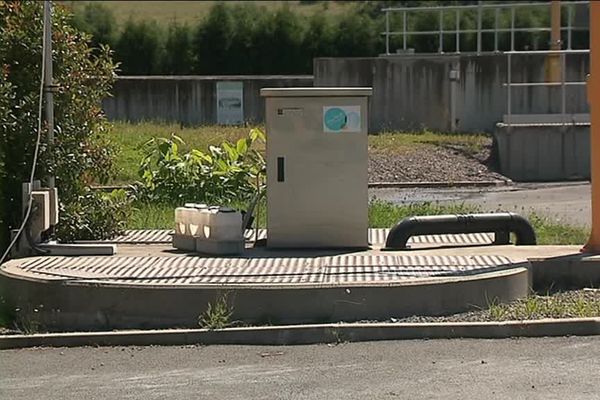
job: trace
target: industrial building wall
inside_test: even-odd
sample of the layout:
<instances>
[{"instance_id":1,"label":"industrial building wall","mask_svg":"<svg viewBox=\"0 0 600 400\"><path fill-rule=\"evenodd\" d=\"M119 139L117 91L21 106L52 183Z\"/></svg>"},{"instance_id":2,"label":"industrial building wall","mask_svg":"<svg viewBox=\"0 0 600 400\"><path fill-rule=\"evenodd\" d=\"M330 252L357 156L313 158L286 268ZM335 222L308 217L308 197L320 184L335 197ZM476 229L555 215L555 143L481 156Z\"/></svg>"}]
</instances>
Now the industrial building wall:
<instances>
[{"instance_id":1,"label":"industrial building wall","mask_svg":"<svg viewBox=\"0 0 600 400\"><path fill-rule=\"evenodd\" d=\"M507 81L507 55L434 55L393 56L366 58L317 58L314 62L314 86L348 86L373 87L370 111L370 132L389 130L417 130L425 128L441 131L451 131L453 118L458 131L471 132L493 132L496 124L507 112L506 88L502 85ZM219 82L241 82L243 87L243 121L264 122L264 100L258 95L261 87L286 87L313 86L313 76L132 76L118 78L113 89L113 97L104 100L103 107L109 119L131 121L154 120L176 122L186 125L211 124L217 123L217 87ZM513 114L543 114L561 112L560 87L513 88L512 109ZM544 81L546 70L545 55L513 56L512 82ZM566 105L568 113L588 113L588 104L584 85L567 87ZM589 56L584 54L568 55L567 64L567 80L584 80L589 68ZM459 70L459 79L455 84L450 81L450 71ZM451 111L453 101L455 112Z\"/></svg>"},{"instance_id":2,"label":"industrial building wall","mask_svg":"<svg viewBox=\"0 0 600 400\"><path fill-rule=\"evenodd\" d=\"M244 97L239 105L243 122L264 122L264 98L260 98L260 89L264 87L296 87L313 86L313 76L121 76L115 81L112 97L104 99L103 108L109 120L115 120L135 122L142 121L159 121L180 123L186 125L198 125L219 123L218 108L232 104L230 98L219 104L219 84L238 82Z\"/></svg>"},{"instance_id":3,"label":"industrial building wall","mask_svg":"<svg viewBox=\"0 0 600 400\"><path fill-rule=\"evenodd\" d=\"M314 86L372 86L370 132L388 130L418 130L424 128L448 132L452 127L452 101L455 105L454 119L457 131L472 132L493 132L496 124L507 112L507 90L503 85L507 80L507 56L502 54L482 55L409 55L366 58L318 58L314 60ZM562 104L560 87L513 88L512 114L537 114L560 113ZM520 55L512 57L512 82L544 82L546 72L546 55ZM585 54L574 54L567 57L566 80L584 81L589 70L589 56ZM589 113L584 85L567 87L567 113ZM459 80L455 83L450 82L451 70L459 70ZM455 90L450 90L454 83Z\"/></svg>"}]
</instances>

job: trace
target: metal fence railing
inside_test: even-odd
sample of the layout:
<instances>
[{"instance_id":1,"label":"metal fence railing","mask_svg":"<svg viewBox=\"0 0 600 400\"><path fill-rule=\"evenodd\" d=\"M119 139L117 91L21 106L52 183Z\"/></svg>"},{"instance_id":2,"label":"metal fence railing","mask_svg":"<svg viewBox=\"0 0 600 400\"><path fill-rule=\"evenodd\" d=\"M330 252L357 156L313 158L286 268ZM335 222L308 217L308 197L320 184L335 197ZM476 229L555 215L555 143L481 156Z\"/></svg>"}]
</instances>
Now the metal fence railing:
<instances>
[{"instance_id":1,"label":"metal fence railing","mask_svg":"<svg viewBox=\"0 0 600 400\"><path fill-rule=\"evenodd\" d=\"M588 122L580 114L567 113L567 87L574 86L585 86L587 81L567 81L566 72L566 60L569 55L580 54L589 54L591 50L547 50L543 51L510 51L505 53L507 60L507 80L504 85L507 89L507 113L504 118L504 123L509 126L524 121L515 121L512 110L513 106L513 88L543 87L555 87L559 86L561 89L561 105L560 114L544 114L545 121L534 121L538 122L559 123L563 125L577 123L584 123ZM551 55L556 53L560 58L560 81L538 82L512 82L513 70L512 72L513 57L524 55Z\"/></svg>"},{"instance_id":2,"label":"metal fence railing","mask_svg":"<svg viewBox=\"0 0 600 400\"><path fill-rule=\"evenodd\" d=\"M444 37L450 35L454 37L454 53L461 53L461 34L476 34L476 52L479 54L483 52L482 45L482 34L494 34L494 47L493 52L499 52L499 34L510 33L510 51L515 51L515 34L519 32L551 32L551 27L516 27L516 10L525 7L538 7L550 9L550 2L542 3L538 2L534 3L521 2L511 3L495 3L481 2L475 5L438 6L426 7L392 7L381 9L385 14L385 32L381 33L385 36L385 49L386 55L390 55L390 39L398 36L402 37L402 51L408 51L408 37L426 35L438 38L438 53L444 53ZM572 49L573 32L590 29L586 27L573 25L574 11L577 6L589 6L589 1L563 1L560 6L567 11L566 25L561 27L561 32L566 32L566 43L568 51ZM438 13L438 29L429 31L417 30L409 30L410 15L423 12ZM461 15L467 12L476 12L476 29L461 28ZM483 12L494 11L494 26L490 28L483 28ZM504 28L500 23L500 14L507 10L510 14L510 26ZM392 30L393 14L401 14L402 30ZM449 13L454 13L454 27L444 27L444 18Z\"/></svg>"}]
</instances>

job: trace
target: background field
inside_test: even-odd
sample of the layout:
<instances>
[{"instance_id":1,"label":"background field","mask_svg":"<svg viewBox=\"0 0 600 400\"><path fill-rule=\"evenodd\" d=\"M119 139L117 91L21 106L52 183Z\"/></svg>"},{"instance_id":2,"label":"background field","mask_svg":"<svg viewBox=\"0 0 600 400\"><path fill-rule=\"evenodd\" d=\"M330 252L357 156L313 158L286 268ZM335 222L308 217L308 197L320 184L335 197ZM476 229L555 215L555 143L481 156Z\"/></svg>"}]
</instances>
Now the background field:
<instances>
[{"instance_id":1,"label":"background field","mask_svg":"<svg viewBox=\"0 0 600 400\"><path fill-rule=\"evenodd\" d=\"M110 137L119 149L116 164L119 171L113 183L130 183L138 179L137 169L142 156L143 144L153 137L169 137L172 133L182 138L188 148L207 149L209 145L219 145L225 140L234 141L249 134L251 127L217 126L181 127L176 124L144 123L133 124L116 122L113 126ZM418 152L424 157L434 148L445 147L457 148L467 157L480 153L491 143L490 135L480 134L444 134L425 131L416 133L392 132L369 136L369 151L371 155L384 155L388 157L400 156ZM471 160L472 163L477 164L477 160ZM415 166L418 160L413 160Z\"/></svg>"},{"instance_id":2,"label":"background field","mask_svg":"<svg viewBox=\"0 0 600 400\"><path fill-rule=\"evenodd\" d=\"M93 1L109 7L113 11L118 25L122 25L130 18L137 21L144 20L155 20L159 23L165 25L171 22L194 24L202 20L208 13L210 9L217 1L169 1ZM298 1L226 1L232 5L249 3L267 8L271 11L287 6L295 12L306 15L310 15L318 12L325 11L329 14L337 14L345 12L353 7L352 2L305 3ZM83 9L88 1L58 1L76 12Z\"/></svg>"}]
</instances>

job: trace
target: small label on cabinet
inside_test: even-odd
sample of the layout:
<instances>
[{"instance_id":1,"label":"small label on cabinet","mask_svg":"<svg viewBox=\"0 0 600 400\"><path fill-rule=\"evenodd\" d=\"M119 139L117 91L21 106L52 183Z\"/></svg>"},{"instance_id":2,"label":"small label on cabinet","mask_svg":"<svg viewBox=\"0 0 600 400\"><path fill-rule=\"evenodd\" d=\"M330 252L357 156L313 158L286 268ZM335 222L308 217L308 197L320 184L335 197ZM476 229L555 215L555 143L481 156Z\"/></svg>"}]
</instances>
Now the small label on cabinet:
<instances>
[{"instance_id":1,"label":"small label on cabinet","mask_svg":"<svg viewBox=\"0 0 600 400\"><path fill-rule=\"evenodd\" d=\"M323 106L323 132L334 133L361 132L361 106Z\"/></svg>"}]
</instances>

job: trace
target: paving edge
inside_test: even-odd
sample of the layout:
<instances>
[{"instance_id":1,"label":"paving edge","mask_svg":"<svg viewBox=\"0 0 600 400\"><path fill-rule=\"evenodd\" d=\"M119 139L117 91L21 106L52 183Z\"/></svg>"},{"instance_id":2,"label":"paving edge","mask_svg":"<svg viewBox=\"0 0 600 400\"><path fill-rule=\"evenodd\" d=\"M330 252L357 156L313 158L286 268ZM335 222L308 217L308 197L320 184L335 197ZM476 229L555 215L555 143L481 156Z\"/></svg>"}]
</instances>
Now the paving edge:
<instances>
[{"instance_id":1,"label":"paving edge","mask_svg":"<svg viewBox=\"0 0 600 400\"><path fill-rule=\"evenodd\" d=\"M383 188L445 188L468 187L484 187L505 186L509 186L513 184L512 180L508 178L504 180L471 181L408 181L402 182L396 181L368 182L368 188L374 188L372 189ZM109 191L122 189L125 190L131 190L133 185L92 185L91 188L93 190L110 192Z\"/></svg>"},{"instance_id":2,"label":"paving edge","mask_svg":"<svg viewBox=\"0 0 600 400\"><path fill-rule=\"evenodd\" d=\"M368 183L368 188L374 189L383 188L446 188L469 187L485 187L508 186L513 184L512 180L508 179L504 180L480 181L456 181L442 182L432 181L416 182L412 181L408 182L372 182Z\"/></svg>"},{"instance_id":3,"label":"paving edge","mask_svg":"<svg viewBox=\"0 0 600 400\"><path fill-rule=\"evenodd\" d=\"M495 322L400 323L346 323L229 328L217 330L197 329L145 330L35 334L29 335L10 335L0 336L0 349L9 349L39 347L117 346L180 345L206 345L225 344L248 345L291 345L389 340L466 338L495 339L518 337L585 336L600 335L600 318L571 318L569 319L553 319Z\"/></svg>"}]
</instances>

